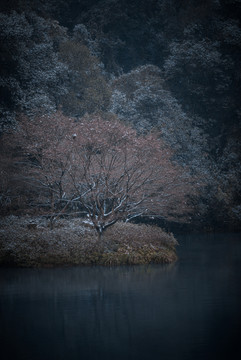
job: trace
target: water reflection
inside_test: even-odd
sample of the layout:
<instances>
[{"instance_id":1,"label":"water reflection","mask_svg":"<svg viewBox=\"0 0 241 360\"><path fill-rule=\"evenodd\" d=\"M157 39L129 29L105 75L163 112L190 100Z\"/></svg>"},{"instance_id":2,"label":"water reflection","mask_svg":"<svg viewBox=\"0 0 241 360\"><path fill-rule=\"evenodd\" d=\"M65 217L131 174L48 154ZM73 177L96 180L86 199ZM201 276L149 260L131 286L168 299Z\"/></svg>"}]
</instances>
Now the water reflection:
<instances>
[{"instance_id":1,"label":"water reflection","mask_svg":"<svg viewBox=\"0 0 241 360\"><path fill-rule=\"evenodd\" d=\"M77 296L99 291L101 287L106 289L110 288L113 291L128 290L131 285L135 284L136 291L140 286L140 290L147 285L150 286L153 281L157 278L165 280L168 272L174 274L172 270L176 267L176 263L162 266L151 265L147 266L138 266L102 267L84 267L45 269L3 269L4 277L1 277L1 283L4 288L4 295L11 296L16 294L26 296L49 296L54 294L60 296Z\"/></svg>"},{"instance_id":2,"label":"water reflection","mask_svg":"<svg viewBox=\"0 0 241 360\"><path fill-rule=\"evenodd\" d=\"M235 235L230 238L220 236L183 237L179 239L179 261L173 265L165 266L156 265L150 266L116 267L110 268L98 267L50 269L0 269L0 297L1 312L0 337L5 355L4 359L39 359L43 360L54 359L169 359L219 359L233 352L236 356L240 355L238 337L241 315L240 307L241 245Z\"/></svg>"}]
</instances>

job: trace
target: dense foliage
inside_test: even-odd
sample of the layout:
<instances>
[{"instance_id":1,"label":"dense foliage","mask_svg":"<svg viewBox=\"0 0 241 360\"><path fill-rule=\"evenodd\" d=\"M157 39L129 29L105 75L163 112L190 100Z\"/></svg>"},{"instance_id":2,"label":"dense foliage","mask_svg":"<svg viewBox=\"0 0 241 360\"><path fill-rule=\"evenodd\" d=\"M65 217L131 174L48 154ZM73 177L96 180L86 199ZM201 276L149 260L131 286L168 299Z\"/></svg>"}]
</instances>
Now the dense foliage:
<instances>
[{"instance_id":1,"label":"dense foliage","mask_svg":"<svg viewBox=\"0 0 241 360\"><path fill-rule=\"evenodd\" d=\"M160 145L165 142L167 148L171 148L172 159L182 167L188 167L195 181L205 184L198 196L190 193L190 201L195 209L192 215L192 224L207 229L226 227L235 228L240 226L241 212L240 155L241 115L240 100L241 80L239 64L241 53L241 2L237 0L178 1L174 0L103 0L76 0L62 1L12 0L0 5L0 47L1 57L0 91L1 133L14 132L27 120L35 122L43 115L49 116L49 129L61 122L61 128L69 126L68 120L70 116L78 121L85 115L98 114L107 118L115 114L125 123L129 124L140 134L155 134ZM20 191L19 183L15 178L15 161L9 162L6 152L1 158L1 204L5 206L10 199L6 190L9 186L21 192L21 201L32 196L32 185ZM64 115L57 116L59 108Z\"/></svg>"}]
</instances>

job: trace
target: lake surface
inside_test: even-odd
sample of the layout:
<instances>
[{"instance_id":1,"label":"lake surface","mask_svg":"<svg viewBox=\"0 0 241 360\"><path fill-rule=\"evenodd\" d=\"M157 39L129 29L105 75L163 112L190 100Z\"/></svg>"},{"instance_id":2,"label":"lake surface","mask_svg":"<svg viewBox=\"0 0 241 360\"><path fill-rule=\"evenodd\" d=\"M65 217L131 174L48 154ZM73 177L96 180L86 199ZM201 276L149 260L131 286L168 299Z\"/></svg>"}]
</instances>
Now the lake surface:
<instances>
[{"instance_id":1,"label":"lake surface","mask_svg":"<svg viewBox=\"0 0 241 360\"><path fill-rule=\"evenodd\" d=\"M240 234L219 234L217 235L205 235L179 236L178 260L175 264L166 266L159 265L119 267L106 268L102 267L84 267L48 269L0 269L0 359L5 360L80 360L123 359L174 360L241 359L241 238Z\"/></svg>"}]
</instances>

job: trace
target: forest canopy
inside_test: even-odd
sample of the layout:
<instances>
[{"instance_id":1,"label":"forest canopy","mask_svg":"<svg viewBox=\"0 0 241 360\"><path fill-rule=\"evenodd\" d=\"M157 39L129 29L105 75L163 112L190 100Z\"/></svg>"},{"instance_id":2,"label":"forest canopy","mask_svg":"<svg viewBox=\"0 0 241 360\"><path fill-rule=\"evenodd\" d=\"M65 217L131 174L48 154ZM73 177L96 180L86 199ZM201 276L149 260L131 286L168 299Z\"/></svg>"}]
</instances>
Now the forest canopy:
<instances>
[{"instance_id":1,"label":"forest canopy","mask_svg":"<svg viewBox=\"0 0 241 360\"><path fill-rule=\"evenodd\" d=\"M168 165L164 170L164 178L170 170L187 174L192 177L193 189L187 189L183 179L183 192L188 195L189 215L192 226L203 229L239 228L241 217L240 150L241 120L240 96L241 84L240 68L241 42L241 2L237 0L208 0L200 2L193 1L159 0L155 1L117 0L92 1L78 0L61 1L13 0L0 4L0 85L1 147L6 150L1 152L1 207L4 214L14 211L21 211L33 196L33 182L21 187L24 174L16 173L16 165L25 150L24 160L28 177L44 159L39 157L42 150L41 140L50 141L56 152L55 161L48 165L52 170L56 163L62 163L57 172L55 183L62 181L66 173L61 167L69 160L69 148L66 144L65 130L77 125L82 128L82 142L79 146L85 146L84 139L93 136L89 132L92 125L97 128L98 118L118 126L120 130L127 126L135 133L136 142L153 137L152 146L157 143L160 149L168 149L168 159L160 155L164 162L168 160ZM35 128L39 144L37 153L19 133L27 124L30 133ZM149 165L148 152L143 142L142 157ZM165 185L154 191L160 198L165 196ZM180 222L180 215L172 210L172 221ZM69 139L73 150L80 137ZM108 140L102 134L99 138L103 144ZM68 199L79 196L77 189ZM180 201L176 192L174 204ZM58 158L58 145L63 159ZM175 204L184 213L187 209ZM46 205L51 208L51 201L50 197ZM5 149L16 144L10 152ZM159 214L161 222L162 216L155 208L155 215ZM157 171L161 170L161 164L157 163ZM95 161L101 157L97 151ZM169 210L174 205L169 201ZM54 136L51 141L47 134ZM134 147L129 153L135 154ZM46 170L47 177L52 171ZM169 222L171 217L164 216Z\"/></svg>"}]
</instances>

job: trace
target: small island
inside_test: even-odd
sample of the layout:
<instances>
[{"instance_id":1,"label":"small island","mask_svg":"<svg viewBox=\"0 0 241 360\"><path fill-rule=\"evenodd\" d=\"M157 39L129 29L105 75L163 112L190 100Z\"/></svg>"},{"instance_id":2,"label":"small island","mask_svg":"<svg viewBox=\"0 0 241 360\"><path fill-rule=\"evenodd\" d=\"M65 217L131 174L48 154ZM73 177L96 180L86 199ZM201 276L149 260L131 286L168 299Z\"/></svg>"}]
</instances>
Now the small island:
<instances>
[{"instance_id":1,"label":"small island","mask_svg":"<svg viewBox=\"0 0 241 360\"><path fill-rule=\"evenodd\" d=\"M175 247L177 243L172 234L168 234L159 227L145 224L150 220L184 218L190 209L189 196L197 191L196 179L188 170L173 160L173 152L156 134L141 134L112 114L87 115L77 122L56 111L55 115L32 119L22 118L16 131L6 134L2 138L2 159L3 169L2 173L4 188L0 239L0 258L1 264L27 267L77 265L111 265L165 263L176 261Z\"/></svg>"},{"instance_id":2,"label":"small island","mask_svg":"<svg viewBox=\"0 0 241 360\"><path fill-rule=\"evenodd\" d=\"M49 222L45 217L15 216L12 215L2 218L0 232L0 266L37 267L70 266L77 265L103 265L107 266L124 265L151 264L160 263L164 264L174 262L177 258L175 248L177 242L172 234L167 233L158 227L149 225L118 222L106 230L100 241L96 231L90 226L89 222L80 218L70 219L72 220L62 219L57 220L53 229L50 229Z\"/></svg>"}]
</instances>

